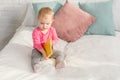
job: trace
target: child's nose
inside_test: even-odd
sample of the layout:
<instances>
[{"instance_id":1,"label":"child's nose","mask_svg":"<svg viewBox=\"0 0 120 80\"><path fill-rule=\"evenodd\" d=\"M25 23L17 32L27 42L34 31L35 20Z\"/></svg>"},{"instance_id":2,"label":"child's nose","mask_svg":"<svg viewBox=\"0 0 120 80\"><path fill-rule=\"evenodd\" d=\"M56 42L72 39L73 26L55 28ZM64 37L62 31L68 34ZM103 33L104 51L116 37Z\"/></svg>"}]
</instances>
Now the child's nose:
<instances>
[{"instance_id":1,"label":"child's nose","mask_svg":"<svg viewBox=\"0 0 120 80\"><path fill-rule=\"evenodd\" d=\"M47 26L48 25L44 24L43 27L46 28Z\"/></svg>"}]
</instances>

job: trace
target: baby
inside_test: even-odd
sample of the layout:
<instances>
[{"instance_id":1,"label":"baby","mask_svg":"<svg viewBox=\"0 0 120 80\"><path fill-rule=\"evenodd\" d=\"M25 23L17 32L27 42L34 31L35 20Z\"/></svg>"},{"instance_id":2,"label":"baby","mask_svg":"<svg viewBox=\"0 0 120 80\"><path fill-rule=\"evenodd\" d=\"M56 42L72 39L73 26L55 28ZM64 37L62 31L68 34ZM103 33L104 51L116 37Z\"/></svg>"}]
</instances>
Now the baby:
<instances>
[{"instance_id":1,"label":"baby","mask_svg":"<svg viewBox=\"0 0 120 80\"><path fill-rule=\"evenodd\" d=\"M54 58L56 60L56 64L55 65L56 69L63 68L65 66L64 63L64 54L59 51L54 50L53 48L56 43L57 45L58 39L55 28L54 29L51 25L54 20L54 12L48 7L44 7L42 8L41 8L38 14L38 24L39 24L33 31L32 35L33 41L33 45L34 49L32 50L31 61L31 62L34 72L39 72L41 70L41 66L40 63L42 60L42 59L46 60L50 58ZM49 45L45 46L49 48L47 49L51 49L51 52L50 50L48 51L47 52L44 45L47 43L50 43L51 41L51 46Z\"/></svg>"}]
</instances>

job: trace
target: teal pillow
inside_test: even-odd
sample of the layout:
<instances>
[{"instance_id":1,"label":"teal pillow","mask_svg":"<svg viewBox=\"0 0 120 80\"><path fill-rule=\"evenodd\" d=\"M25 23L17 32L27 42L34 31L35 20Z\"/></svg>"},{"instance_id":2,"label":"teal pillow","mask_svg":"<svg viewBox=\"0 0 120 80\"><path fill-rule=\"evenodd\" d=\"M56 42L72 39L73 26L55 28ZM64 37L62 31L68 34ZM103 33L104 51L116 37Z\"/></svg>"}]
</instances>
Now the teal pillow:
<instances>
[{"instance_id":1,"label":"teal pillow","mask_svg":"<svg viewBox=\"0 0 120 80\"><path fill-rule=\"evenodd\" d=\"M50 7L55 13L56 15L56 13L62 6L63 5L56 1L52 1L48 2L42 2L36 3L32 3L33 8L35 12L36 18L38 15L39 10L43 7Z\"/></svg>"},{"instance_id":2,"label":"teal pillow","mask_svg":"<svg viewBox=\"0 0 120 80\"><path fill-rule=\"evenodd\" d=\"M57 1L63 5L65 4L66 0L59 0Z\"/></svg>"},{"instance_id":3,"label":"teal pillow","mask_svg":"<svg viewBox=\"0 0 120 80\"><path fill-rule=\"evenodd\" d=\"M96 21L90 26L85 34L90 35L109 35L114 36L115 34L114 24L113 20L112 5L112 1L107 1L105 2L88 3L79 3L79 7L85 11L96 17Z\"/></svg>"}]
</instances>

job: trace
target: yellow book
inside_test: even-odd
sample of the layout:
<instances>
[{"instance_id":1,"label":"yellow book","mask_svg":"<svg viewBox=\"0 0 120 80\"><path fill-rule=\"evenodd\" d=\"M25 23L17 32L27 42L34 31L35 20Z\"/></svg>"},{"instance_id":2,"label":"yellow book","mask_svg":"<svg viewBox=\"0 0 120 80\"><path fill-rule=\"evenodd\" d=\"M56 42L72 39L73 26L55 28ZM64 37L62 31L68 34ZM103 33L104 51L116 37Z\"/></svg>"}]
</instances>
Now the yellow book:
<instances>
[{"instance_id":1,"label":"yellow book","mask_svg":"<svg viewBox=\"0 0 120 80\"><path fill-rule=\"evenodd\" d=\"M52 41L53 40L49 39L43 44L43 47L46 52L47 57L50 57L53 53L53 48Z\"/></svg>"}]
</instances>

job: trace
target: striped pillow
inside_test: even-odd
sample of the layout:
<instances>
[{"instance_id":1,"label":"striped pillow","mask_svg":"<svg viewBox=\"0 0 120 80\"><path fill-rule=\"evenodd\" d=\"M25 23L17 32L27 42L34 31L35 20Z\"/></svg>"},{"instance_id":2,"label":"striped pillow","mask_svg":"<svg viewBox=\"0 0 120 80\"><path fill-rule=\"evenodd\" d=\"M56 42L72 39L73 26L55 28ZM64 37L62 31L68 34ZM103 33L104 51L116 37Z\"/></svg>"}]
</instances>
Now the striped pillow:
<instances>
[{"instance_id":1,"label":"striped pillow","mask_svg":"<svg viewBox=\"0 0 120 80\"><path fill-rule=\"evenodd\" d=\"M66 2L62 8L57 12L55 16L55 20L52 25L54 28L55 26L56 32L57 30L58 37L66 41L71 42L72 42L78 39L83 36L86 31L91 24L95 21L95 17L94 17L86 12L82 10L76 6L71 3L67 1Z\"/></svg>"}]
</instances>

